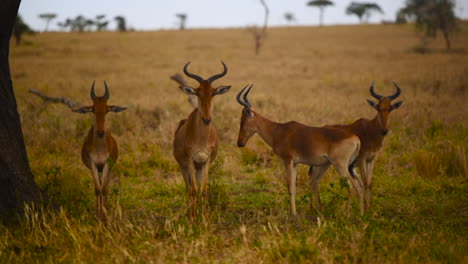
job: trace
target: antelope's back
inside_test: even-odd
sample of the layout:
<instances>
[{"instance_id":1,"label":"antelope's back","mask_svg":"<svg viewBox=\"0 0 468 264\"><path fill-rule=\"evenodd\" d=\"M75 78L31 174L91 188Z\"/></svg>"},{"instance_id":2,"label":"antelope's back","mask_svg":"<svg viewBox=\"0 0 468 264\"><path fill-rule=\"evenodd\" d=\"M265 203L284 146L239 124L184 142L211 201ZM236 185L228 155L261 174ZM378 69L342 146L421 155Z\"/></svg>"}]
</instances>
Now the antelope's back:
<instances>
[{"instance_id":1,"label":"antelope's back","mask_svg":"<svg viewBox=\"0 0 468 264\"><path fill-rule=\"evenodd\" d=\"M359 138L351 132L346 130L332 127L310 127L297 122L289 122L284 124L281 130L275 138L280 139L282 142L275 142L275 146L279 151L281 153L294 153L304 159L315 159L318 157L327 156L331 149L344 142L359 143Z\"/></svg>"}]
</instances>

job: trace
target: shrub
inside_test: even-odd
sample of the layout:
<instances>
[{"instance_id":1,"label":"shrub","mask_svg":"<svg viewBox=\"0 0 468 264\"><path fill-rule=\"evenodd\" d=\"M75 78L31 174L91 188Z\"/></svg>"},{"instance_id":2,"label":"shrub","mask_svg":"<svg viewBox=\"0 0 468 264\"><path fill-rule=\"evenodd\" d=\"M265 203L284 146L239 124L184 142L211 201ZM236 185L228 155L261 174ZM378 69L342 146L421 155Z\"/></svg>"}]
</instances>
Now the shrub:
<instances>
[{"instance_id":1,"label":"shrub","mask_svg":"<svg viewBox=\"0 0 468 264\"><path fill-rule=\"evenodd\" d=\"M37 175L37 181L39 186L45 193L49 199L58 205L67 209L72 215L77 216L93 207L94 190L89 181L86 180L85 176L92 177L89 175L78 175L67 170L58 165L54 165L44 169L44 175Z\"/></svg>"}]
</instances>

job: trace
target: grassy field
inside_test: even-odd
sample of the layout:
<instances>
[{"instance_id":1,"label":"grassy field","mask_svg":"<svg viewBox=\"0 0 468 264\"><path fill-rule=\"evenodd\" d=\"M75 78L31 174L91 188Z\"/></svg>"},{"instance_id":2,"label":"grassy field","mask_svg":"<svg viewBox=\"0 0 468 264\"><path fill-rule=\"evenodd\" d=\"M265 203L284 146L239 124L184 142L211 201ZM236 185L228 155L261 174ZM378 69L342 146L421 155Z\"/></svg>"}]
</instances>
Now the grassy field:
<instances>
[{"instance_id":1,"label":"grassy field","mask_svg":"<svg viewBox=\"0 0 468 264\"><path fill-rule=\"evenodd\" d=\"M0 263L365 263L468 263L468 52L468 24L464 23L454 42L454 51L446 53L442 39L431 42L429 54L421 54L411 51L420 41L411 26L382 25L272 28L260 55L254 56L252 36L244 29L169 31L116 33L46 33L27 37L26 45L11 49L11 68L28 154L36 182L61 209L29 208L25 219L15 228L0 227ZM313 126L352 122L360 117L374 118L375 112L367 103L369 85L375 80L378 94L393 93L392 79L401 86L403 106L391 113L389 134L377 159L374 172L373 208L361 218L356 200L349 214L344 213L348 187L331 168L324 177L320 190L325 209L318 215L309 211L307 167L298 166L297 218L290 217L287 193L281 165L270 149L258 136L254 136L243 150L236 146L241 110L235 99L237 92L248 83L255 83L250 98L254 110L276 121L294 120ZM191 224L186 220L184 185L178 166L172 155L172 140L178 122L192 111L186 97L169 78L191 60L191 71L205 77L221 71L221 59L229 66L228 74L216 83L233 85L231 91L215 99L213 117L220 139L219 154L210 171L210 215L206 220ZM107 123L119 144L120 156L112 173L120 177L120 184L113 184L111 198L112 210L110 223L106 226L95 219L93 185L90 173L80 161L81 144L92 122L91 117L74 113L62 105L44 105L40 99L26 92L32 87L54 96L67 96L85 104L90 104L89 91L93 79L97 81L97 94L103 92L103 79L109 84L111 95L109 103L128 107L127 111L117 114L109 114Z\"/></svg>"}]
</instances>

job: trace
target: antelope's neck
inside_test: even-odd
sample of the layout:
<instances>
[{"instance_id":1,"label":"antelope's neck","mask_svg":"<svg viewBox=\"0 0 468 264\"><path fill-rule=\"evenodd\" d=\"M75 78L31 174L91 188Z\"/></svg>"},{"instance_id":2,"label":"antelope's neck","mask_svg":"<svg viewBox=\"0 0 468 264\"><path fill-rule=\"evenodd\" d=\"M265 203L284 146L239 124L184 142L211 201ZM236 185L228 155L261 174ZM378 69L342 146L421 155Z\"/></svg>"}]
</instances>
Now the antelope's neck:
<instances>
[{"instance_id":1,"label":"antelope's neck","mask_svg":"<svg viewBox=\"0 0 468 264\"><path fill-rule=\"evenodd\" d=\"M96 150L101 151L107 150L107 139L108 133L109 132L105 131L104 136L100 137L98 136L96 126L94 126L93 129L93 144Z\"/></svg>"},{"instance_id":2,"label":"antelope's neck","mask_svg":"<svg viewBox=\"0 0 468 264\"><path fill-rule=\"evenodd\" d=\"M270 120L266 118L255 112L254 111L254 116L257 128L257 132L259 135L269 146L273 148L274 136L273 136L275 131L279 126L280 124Z\"/></svg>"},{"instance_id":3,"label":"antelope's neck","mask_svg":"<svg viewBox=\"0 0 468 264\"><path fill-rule=\"evenodd\" d=\"M380 132L381 127L379 117L378 113L371 121L370 123L371 127L372 133L379 134Z\"/></svg>"},{"instance_id":4,"label":"antelope's neck","mask_svg":"<svg viewBox=\"0 0 468 264\"><path fill-rule=\"evenodd\" d=\"M378 114L371 120L370 125L369 133L371 139L375 145L380 147L383 141L384 137L381 133L381 127Z\"/></svg>"},{"instance_id":5,"label":"antelope's neck","mask_svg":"<svg viewBox=\"0 0 468 264\"><path fill-rule=\"evenodd\" d=\"M207 126L203 121L201 116L196 108L189 117L187 123L188 121L188 131L190 131L188 134L189 140L195 147L199 148L203 148L207 147L209 142L212 126L211 121Z\"/></svg>"}]
</instances>

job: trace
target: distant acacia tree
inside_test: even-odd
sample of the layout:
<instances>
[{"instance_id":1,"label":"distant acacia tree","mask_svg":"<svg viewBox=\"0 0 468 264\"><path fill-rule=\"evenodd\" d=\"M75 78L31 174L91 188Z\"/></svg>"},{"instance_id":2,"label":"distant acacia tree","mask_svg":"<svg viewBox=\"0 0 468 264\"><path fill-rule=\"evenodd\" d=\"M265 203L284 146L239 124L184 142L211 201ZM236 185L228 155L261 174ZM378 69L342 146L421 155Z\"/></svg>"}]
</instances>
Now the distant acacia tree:
<instances>
[{"instance_id":1,"label":"distant acacia tree","mask_svg":"<svg viewBox=\"0 0 468 264\"><path fill-rule=\"evenodd\" d=\"M79 15L74 19L70 19L70 24L69 24L71 31L84 32L87 26L87 20L83 15Z\"/></svg>"},{"instance_id":2,"label":"distant acacia tree","mask_svg":"<svg viewBox=\"0 0 468 264\"><path fill-rule=\"evenodd\" d=\"M66 31L69 26L70 28L71 23L71 19L69 18L68 18L63 22L58 22L57 25L62 31Z\"/></svg>"},{"instance_id":3,"label":"distant acacia tree","mask_svg":"<svg viewBox=\"0 0 468 264\"><path fill-rule=\"evenodd\" d=\"M367 22L371 16L372 12L376 12L383 13L382 9L378 4L369 2L351 2L349 6L346 9L346 14L351 15L356 15L359 19L360 23Z\"/></svg>"},{"instance_id":4,"label":"distant acacia tree","mask_svg":"<svg viewBox=\"0 0 468 264\"><path fill-rule=\"evenodd\" d=\"M322 26L323 24L323 17L324 9L329 6L333 6L335 4L331 1L327 0L312 0L307 3L308 6L317 7L318 7L320 12L319 19L319 25Z\"/></svg>"},{"instance_id":5,"label":"distant acacia tree","mask_svg":"<svg viewBox=\"0 0 468 264\"><path fill-rule=\"evenodd\" d=\"M63 22L58 22L57 25L64 31L68 29L68 27L71 32L77 32L92 31L94 26L96 26L96 30L98 31L102 30L106 28L109 22L102 19L106 16L104 15L100 15L96 16L96 19L93 19L87 18L82 15L78 15L77 17L73 18L68 18Z\"/></svg>"},{"instance_id":6,"label":"distant acacia tree","mask_svg":"<svg viewBox=\"0 0 468 264\"><path fill-rule=\"evenodd\" d=\"M39 14L39 18L44 19L46 22L46 26L44 32L47 32L48 30L49 25L50 21L56 18L57 16L57 14L53 13L42 13L44 14Z\"/></svg>"},{"instance_id":7,"label":"distant acacia tree","mask_svg":"<svg viewBox=\"0 0 468 264\"><path fill-rule=\"evenodd\" d=\"M84 27L85 31L92 31L92 27L95 25L95 21L91 19L85 19L85 25Z\"/></svg>"},{"instance_id":8,"label":"distant acacia tree","mask_svg":"<svg viewBox=\"0 0 468 264\"><path fill-rule=\"evenodd\" d=\"M117 16L114 18L117 22L117 30L121 32L123 32L127 31L126 21L125 17L121 16Z\"/></svg>"},{"instance_id":9,"label":"distant acacia tree","mask_svg":"<svg viewBox=\"0 0 468 264\"><path fill-rule=\"evenodd\" d=\"M25 33L34 33L34 32L22 19L20 15L19 14L16 18L13 28L13 34L15 38L17 46L21 44L22 36Z\"/></svg>"},{"instance_id":10,"label":"distant acacia tree","mask_svg":"<svg viewBox=\"0 0 468 264\"><path fill-rule=\"evenodd\" d=\"M179 20L179 30L184 30L186 28L187 14L182 13L178 13L177 15L176 13L176 16Z\"/></svg>"},{"instance_id":11,"label":"distant acacia tree","mask_svg":"<svg viewBox=\"0 0 468 264\"><path fill-rule=\"evenodd\" d=\"M290 24L297 21L294 14L290 12L286 12L284 15L285 20L289 23L287 24Z\"/></svg>"},{"instance_id":12,"label":"distant acacia tree","mask_svg":"<svg viewBox=\"0 0 468 264\"><path fill-rule=\"evenodd\" d=\"M439 30L441 31L446 43L447 50L450 50L451 46L450 38L453 32L458 29L458 21L455 15L454 8L455 10L455 1L451 0L406 0L406 6L400 9L397 14L397 21L401 22L405 22L408 20L414 20L418 30L424 31L425 35L429 37L435 38Z\"/></svg>"},{"instance_id":13,"label":"distant acacia tree","mask_svg":"<svg viewBox=\"0 0 468 264\"><path fill-rule=\"evenodd\" d=\"M397 11L396 16L395 23L398 24L404 24L408 22L408 20L412 20L412 15L406 12L408 11L404 9L406 8L401 8Z\"/></svg>"},{"instance_id":14,"label":"distant acacia tree","mask_svg":"<svg viewBox=\"0 0 468 264\"><path fill-rule=\"evenodd\" d=\"M96 25L96 30L99 31L106 30L108 25L109 21L104 20L106 16L105 14L100 14L102 15L96 15L96 18L94 22L94 25Z\"/></svg>"},{"instance_id":15,"label":"distant acacia tree","mask_svg":"<svg viewBox=\"0 0 468 264\"><path fill-rule=\"evenodd\" d=\"M248 28L249 32L251 33L254 38L255 48L255 55L259 55L262 44L266 37L267 31L268 22L269 14L269 9L265 1L266 0L260 0L260 2L263 7L265 12L264 21L263 27L261 28L254 26Z\"/></svg>"}]
</instances>

